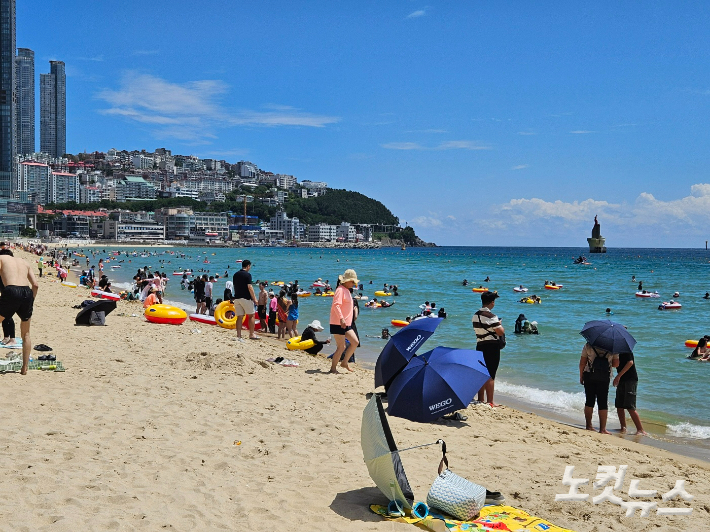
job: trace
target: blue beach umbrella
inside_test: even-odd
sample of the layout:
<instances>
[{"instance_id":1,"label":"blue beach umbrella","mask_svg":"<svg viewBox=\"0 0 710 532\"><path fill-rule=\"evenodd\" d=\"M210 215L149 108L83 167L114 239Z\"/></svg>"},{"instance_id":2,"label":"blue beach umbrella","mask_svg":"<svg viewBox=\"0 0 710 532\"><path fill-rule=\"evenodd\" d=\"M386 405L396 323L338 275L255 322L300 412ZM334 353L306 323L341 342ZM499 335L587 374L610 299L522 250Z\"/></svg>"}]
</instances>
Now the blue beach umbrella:
<instances>
[{"instance_id":1,"label":"blue beach umbrella","mask_svg":"<svg viewBox=\"0 0 710 532\"><path fill-rule=\"evenodd\" d=\"M413 357L407 365L393 380L388 391L388 414L394 416L420 422L428 422L433 421L448 413L467 407L475 395L490 377L484 362L482 353L477 351L444 347L438 347L429 352Z\"/></svg>"},{"instance_id":2,"label":"blue beach umbrella","mask_svg":"<svg viewBox=\"0 0 710 532\"><path fill-rule=\"evenodd\" d=\"M586 323L583 327L580 333L587 341L591 345L612 353L627 353L632 351L637 341L633 337L622 324L608 320L594 320Z\"/></svg>"},{"instance_id":3,"label":"blue beach umbrella","mask_svg":"<svg viewBox=\"0 0 710 532\"><path fill-rule=\"evenodd\" d=\"M415 354L417 349L433 334L438 325L442 322L443 318L427 318L415 319L408 325L392 335L377 359L375 371L375 387L382 386L388 389L392 380L407 364Z\"/></svg>"}]
</instances>

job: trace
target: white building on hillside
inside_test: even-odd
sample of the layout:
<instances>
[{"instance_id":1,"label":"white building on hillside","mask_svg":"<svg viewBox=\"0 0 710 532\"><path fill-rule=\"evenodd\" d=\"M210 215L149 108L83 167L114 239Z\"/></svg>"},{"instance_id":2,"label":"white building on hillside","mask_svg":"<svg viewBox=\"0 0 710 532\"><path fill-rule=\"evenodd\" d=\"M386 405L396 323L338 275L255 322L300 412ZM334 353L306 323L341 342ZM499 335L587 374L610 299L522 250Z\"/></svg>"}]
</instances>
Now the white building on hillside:
<instances>
[{"instance_id":1,"label":"white building on hillside","mask_svg":"<svg viewBox=\"0 0 710 532\"><path fill-rule=\"evenodd\" d=\"M351 224L347 222L342 222L337 228L336 232L337 238L347 242L354 242L357 236L355 228Z\"/></svg>"},{"instance_id":2,"label":"white building on hillside","mask_svg":"<svg viewBox=\"0 0 710 532\"><path fill-rule=\"evenodd\" d=\"M132 157L131 160L132 165L137 169L152 169L154 164L154 160L152 157L148 157L141 154L139 154Z\"/></svg>"},{"instance_id":3,"label":"white building on hillside","mask_svg":"<svg viewBox=\"0 0 710 532\"><path fill-rule=\"evenodd\" d=\"M310 191L313 191L323 189L329 188L326 182L320 182L307 180L303 180L301 183L302 186Z\"/></svg>"},{"instance_id":4,"label":"white building on hillside","mask_svg":"<svg viewBox=\"0 0 710 532\"><path fill-rule=\"evenodd\" d=\"M317 224L308 226L307 233L309 242L332 242L337 240L337 232L338 226L326 224Z\"/></svg>"},{"instance_id":5,"label":"white building on hillside","mask_svg":"<svg viewBox=\"0 0 710 532\"><path fill-rule=\"evenodd\" d=\"M18 199L24 202L32 202L42 204L47 203L47 190L51 171L50 167L46 164L30 161L27 161L17 164L16 178L13 184L13 198Z\"/></svg>"},{"instance_id":6,"label":"white building on hillside","mask_svg":"<svg viewBox=\"0 0 710 532\"><path fill-rule=\"evenodd\" d=\"M285 211L278 211L275 216L270 219L269 226L270 229L276 231L283 231L285 240L305 240L306 227L296 217L292 218L288 217Z\"/></svg>"},{"instance_id":7,"label":"white building on hillside","mask_svg":"<svg viewBox=\"0 0 710 532\"><path fill-rule=\"evenodd\" d=\"M297 184L297 180L295 176L283 174L276 174L275 176L277 180L277 185L279 188L288 189L295 187Z\"/></svg>"},{"instance_id":8,"label":"white building on hillside","mask_svg":"<svg viewBox=\"0 0 710 532\"><path fill-rule=\"evenodd\" d=\"M60 172L52 172L49 177L47 192L47 202L54 203L80 202L80 192L79 177L75 174Z\"/></svg>"}]
</instances>

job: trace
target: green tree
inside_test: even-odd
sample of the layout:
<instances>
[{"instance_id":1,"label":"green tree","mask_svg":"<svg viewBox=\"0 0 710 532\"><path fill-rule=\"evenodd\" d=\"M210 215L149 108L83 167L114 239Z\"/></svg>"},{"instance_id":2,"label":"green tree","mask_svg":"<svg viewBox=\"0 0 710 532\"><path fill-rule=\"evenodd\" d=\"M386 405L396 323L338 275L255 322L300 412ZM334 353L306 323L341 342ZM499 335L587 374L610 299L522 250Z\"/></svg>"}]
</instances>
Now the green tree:
<instances>
[{"instance_id":1,"label":"green tree","mask_svg":"<svg viewBox=\"0 0 710 532\"><path fill-rule=\"evenodd\" d=\"M20 236L32 238L36 237L37 233L37 230L33 228L29 227L24 227L20 232Z\"/></svg>"},{"instance_id":2,"label":"green tree","mask_svg":"<svg viewBox=\"0 0 710 532\"><path fill-rule=\"evenodd\" d=\"M377 224L396 225L400 222L385 205L360 193L351 191L331 189L325 195L309 198L294 198L289 200L286 205L287 214L292 217L296 216L303 222L307 224L325 223L330 224L338 224L345 222L360 224Z\"/></svg>"}]
</instances>

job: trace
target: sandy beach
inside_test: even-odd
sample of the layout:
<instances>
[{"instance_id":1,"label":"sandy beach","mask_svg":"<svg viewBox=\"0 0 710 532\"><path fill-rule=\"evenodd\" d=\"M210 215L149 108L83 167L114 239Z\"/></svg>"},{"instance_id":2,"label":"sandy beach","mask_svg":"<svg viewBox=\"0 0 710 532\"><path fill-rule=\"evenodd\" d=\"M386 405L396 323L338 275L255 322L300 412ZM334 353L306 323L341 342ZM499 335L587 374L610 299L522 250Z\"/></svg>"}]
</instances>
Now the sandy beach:
<instances>
[{"instance_id":1,"label":"sandy beach","mask_svg":"<svg viewBox=\"0 0 710 532\"><path fill-rule=\"evenodd\" d=\"M354 374L328 375L329 361L300 352L289 352L273 338L238 343L234 331L188 322L178 327L145 322L140 302L120 302L103 327L75 327L73 306L89 297L86 289L61 287L54 277L43 277L32 322L32 342L48 344L67 369L66 373L31 371L24 377L16 373L1 374L3 406L0 464L0 530L24 531L131 530L254 530L278 527L294 530L415 530L412 525L388 522L370 512L367 504L387 502L369 477L360 449L360 420L367 393L373 391L373 372L360 368ZM616 437L587 432L506 407L475 405L465 411L468 421L421 424L390 417L394 437L401 448L445 439L452 471L505 495L508 503L568 529L580 531L710 530L710 464ZM555 502L555 494L568 492L561 479L566 465L575 465L575 477L594 479L599 465L629 465L620 496L626 501L630 479L641 479L640 489L656 489L659 507L694 508L690 516L625 517L623 509L608 502L601 504ZM402 460L417 500L425 500L441 455L436 446L403 453ZM661 501L660 495L672 489L677 480L683 480L694 501ZM299 367L282 367L265 361L279 355L298 360ZM589 485L580 491L596 496L602 491Z\"/></svg>"}]
</instances>

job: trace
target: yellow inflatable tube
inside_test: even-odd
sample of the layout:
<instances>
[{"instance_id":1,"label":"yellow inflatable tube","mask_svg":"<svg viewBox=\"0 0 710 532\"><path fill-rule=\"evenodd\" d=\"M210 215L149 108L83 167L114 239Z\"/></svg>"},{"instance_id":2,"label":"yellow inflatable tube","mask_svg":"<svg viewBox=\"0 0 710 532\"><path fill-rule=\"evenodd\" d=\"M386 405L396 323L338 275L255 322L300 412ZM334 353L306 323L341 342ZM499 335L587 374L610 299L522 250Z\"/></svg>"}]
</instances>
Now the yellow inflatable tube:
<instances>
[{"instance_id":1,"label":"yellow inflatable tube","mask_svg":"<svg viewBox=\"0 0 710 532\"><path fill-rule=\"evenodd\" d=\"M301 336L297 336L288 340L286 345L288 350L303 350L308 349L314 346L315 342L311 339L303 341L301 341Z\"/></svg>"},{"instance_id":2,"label":"yellow inflatable tube","mask_svg":"<svg viewBox=\"0 0 710 532\"><path fill-rule=\"evenodd\" d=\"M234 305L228 301L224 301L218 305L215 309L214 315L217 325L223 328L230 329L236 329L237 318ZM233 317L229 318L225 317L227 312L233 312Z\"/></svg>"},{"instance_id":3,"label":"yellow inflatable tube","mask_svg":"<svg viewBox=\"0 0 710 532\"><path fill-rule=\"evenodd\" d=\"M375 291L374 294L375 296L382 297L388 297L392 295L390 292L379 291Z\"/></svg>"}]
</instances>

